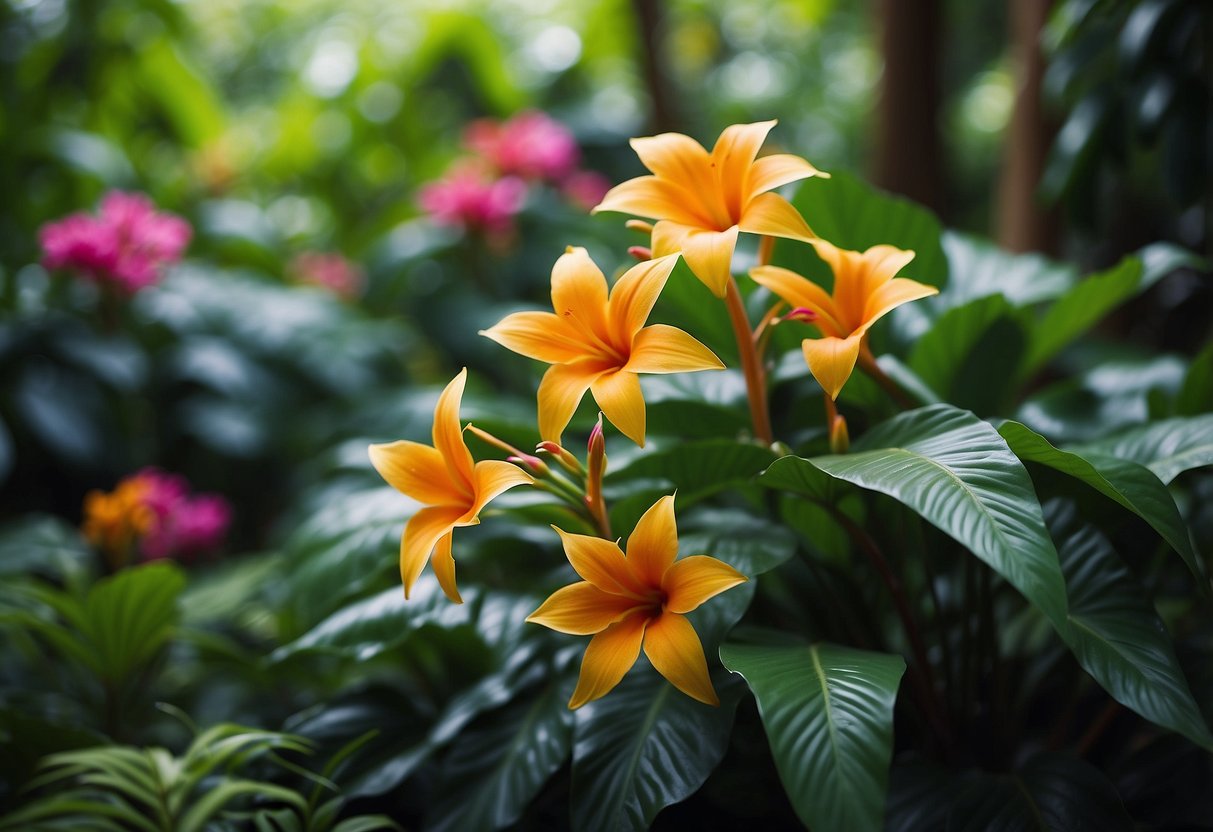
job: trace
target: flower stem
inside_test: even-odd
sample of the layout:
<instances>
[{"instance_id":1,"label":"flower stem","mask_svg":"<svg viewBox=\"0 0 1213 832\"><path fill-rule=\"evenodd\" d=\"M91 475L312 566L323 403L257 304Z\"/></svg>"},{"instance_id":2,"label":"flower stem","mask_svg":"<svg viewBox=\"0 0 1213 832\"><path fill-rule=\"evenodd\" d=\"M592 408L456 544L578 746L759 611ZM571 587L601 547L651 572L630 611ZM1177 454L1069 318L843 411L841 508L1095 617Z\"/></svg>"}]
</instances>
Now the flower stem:
<instances>
[{"instance_id":1,"label":"flower stem","mask_svg":"<svg viewBox=\"0 0 1213 832\"><path fill-rule=\"evenodd\" d=\"M902 409L914 409L917 405L903 389L881 369L872 353L865 336L862 342L858 359L859 366L885 390Z\"/></svg>"},{"instance_id":2,"label":"flower stem","mask_svg":"<svg viewBox=\"0 0 1213 832\"><path fill-rule=\"evenodd\" d=\"M726 305L737 343L746 384L750 410L755 436L767 445L773 444L773 436L767 399L765 370L759 357L742 298L735 279L730 278L727 285Z\"/></svg>"}]
</instances>

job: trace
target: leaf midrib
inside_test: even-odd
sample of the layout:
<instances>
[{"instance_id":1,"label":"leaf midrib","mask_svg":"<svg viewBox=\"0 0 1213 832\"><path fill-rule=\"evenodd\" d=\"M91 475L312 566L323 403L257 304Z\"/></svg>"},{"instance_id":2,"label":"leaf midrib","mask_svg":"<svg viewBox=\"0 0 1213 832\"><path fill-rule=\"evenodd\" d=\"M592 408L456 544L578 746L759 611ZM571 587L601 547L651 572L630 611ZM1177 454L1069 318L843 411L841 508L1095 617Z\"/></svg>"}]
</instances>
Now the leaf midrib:
<instances>
[{"instance_id":1,"label":"leaf midrib","mask_svg":"<svg viewBox=\"0 0 1213 832\"><path fill-rule=\"evenodd\" d=\"M663 685L649 707L641 727L626 769L626 777L624 781L629 784L634 784L634 778L645 743L670 692L672 686L668 683ZM617 804L613 813L617 822L624 809L628 796L634 796L635 788L630 788L625 795Z\"/></svg>"},{"instance_id":2,"label":"leaf midrib","mask_svg":"<svg viewBox=\"0 0 1213 832\"><path fill-rule=\"evenodd\" d=\"M820 660L820 649L818 645L810 645L810 654L814 669L823 693L823 702L832 755L834 762L834 769L837 773L842 771L841 759L836 729L832 712L832 705L827 678Z\"/></svg>"}]
</instances>

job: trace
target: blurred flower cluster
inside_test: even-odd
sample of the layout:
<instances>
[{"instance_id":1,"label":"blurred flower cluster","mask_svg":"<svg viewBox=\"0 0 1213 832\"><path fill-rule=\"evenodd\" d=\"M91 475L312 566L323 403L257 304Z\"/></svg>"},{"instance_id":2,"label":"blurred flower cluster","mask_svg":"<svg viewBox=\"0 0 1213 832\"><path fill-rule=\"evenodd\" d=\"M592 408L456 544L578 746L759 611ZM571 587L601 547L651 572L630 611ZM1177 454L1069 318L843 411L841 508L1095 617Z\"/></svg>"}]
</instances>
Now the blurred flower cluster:
<instances>
[{"instance_id":1,"label":"blurred flower cluster","mask_svg":"<svg viewBox=\"0 0 1213 832\"><path fill-rule=\"evenodd\" d=\"M169 558L189 560L220 545L230 524L231 510L226 500L219 495L204 493L192 494L185 478L153 468L145 468L122 480L112 492L91 491L85 496L83 530L87 539L104 553L114 568L122 567L136 554L141 561Z\"/></svg>"},{"instance_id":2,"label":"blurred flower cluster","mask_svg":"<svg viewBox=\"0 0 1213 832\"><path fill-rule=\"evenodd\" d=\"M568 200L585 209L594 206L609 189L610 182L600 174L580 168L580 151L570 130L540 111L524 111L507 120L479 119L469 124L464 133L464 146L471 154L455 161L441 178L424 186L419 194L419 204L437 223L459 227L497 241L507 239L513 229L513 218L522 208L530 186L542 183L555 188Z\"/></svg>"},{"instance_id":3,"label":"blurred flower cluster","mask_svg":"<svg viewBox=\"0 0 1213 832\"><path fill-rule=\"evenodd\" d=\"M294 257L288 267L288 274L294 281L327 289L337 296L347 300L357 298L363 290L365 279L364 273L358 264L337 253L329 252L307 251Z\"/></svg>"},{"instance_id":4,"label":"blurred flower cluster","mask_svg":"<svg viewBox=\"0 0 1213 832\"><path fill-rule=\"evenodd\" d=\"M113 191L104 196L97 214L76 213L41 227L39 235L44 254L43 263L48 269L69 269L88 279L129 295L159 281L165 267L178 261L192 236L192 229L184 219L173 214L157 212L153 203L143 194Z\"/></svg>"}]
</instances>

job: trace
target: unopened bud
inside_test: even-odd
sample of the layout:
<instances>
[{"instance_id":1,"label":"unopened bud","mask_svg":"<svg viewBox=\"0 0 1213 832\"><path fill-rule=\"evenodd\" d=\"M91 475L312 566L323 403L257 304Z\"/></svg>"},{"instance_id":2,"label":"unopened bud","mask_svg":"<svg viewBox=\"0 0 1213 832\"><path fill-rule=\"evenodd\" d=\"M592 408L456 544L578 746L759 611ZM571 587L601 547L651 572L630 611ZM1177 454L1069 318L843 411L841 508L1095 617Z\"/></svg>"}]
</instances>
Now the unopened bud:
<instances>
[{"instance_id":1,"label":"unopened bud","mask_svg":"<svg viewBox=\"0 0 1213 832\"><path fill-rule=\"evenodd\" d=\"M836 414L832 417L829 429L829 441L831 453L840 454L846 453L849 449L849 434L845 418L840 414Z\"/></svg>"},{"instance_id":2,"label":"unopened bud","mask_svg":"<svg viewBox=\"0 0 1213 832\"><path fill-rule=\"evenodd\" d=\"M550 455L566 470L578 477L583 475L584 471L580 463L572 453L555 442L545 440L536 445L536 452Z\"/></svg>"},{"instance_id":3,"label":"unopened bud","mask_svg":"<svg viewBox=\"0 0 1213 832\"><path fill-rule=\"evenodd\" d=\"M626 221L625 226L629 230L636 231L647 235L652 233L654 227L652 224L640 219L631 219Z\"/></svg>"},{"instance_id":4,"label":"unopened bud","mask_svg":"<svg viewBox=\"0 0 1213 832\"><path fill-rule=\"evenodd\" d=\"M636 246L628 247L628 254L640 261L647 261L653 259L652 251L649 247Z\"/></svg>"},{"instance_id":5,"label":"unopened bud","mask_svg":"<svg viewBox=\"0 0 1213 832\"><path fill-rule=\"evenodd\" d=\"M805 307L796 307L781 317L781 321L787 321L792 320L804 323L814 323L820 316L815 310Z\"/></svg>"},{"instance_id":6,"label":"unopened bud","mask_svg":"<svg viewBox=\"0 0 1213 832\"><path fill-rule=\"evenodd\" d=\"M507 461L521 467L536 476L542 477L546 477L550 474L550 470L543 460L535 456L527 454L520 454L507 457Z\"/></svg>"}]
</instances>

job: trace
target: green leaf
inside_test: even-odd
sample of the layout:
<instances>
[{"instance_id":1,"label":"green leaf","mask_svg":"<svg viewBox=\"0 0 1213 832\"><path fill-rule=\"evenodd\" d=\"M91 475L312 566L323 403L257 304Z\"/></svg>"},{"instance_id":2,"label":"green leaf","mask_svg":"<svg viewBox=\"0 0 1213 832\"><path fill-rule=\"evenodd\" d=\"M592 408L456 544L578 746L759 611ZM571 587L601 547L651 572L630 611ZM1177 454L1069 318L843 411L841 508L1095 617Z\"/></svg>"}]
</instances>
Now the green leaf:
<instances>
[{"instance_id":1,"label":"green leaf","mask_svg":"<svg viewBox=\"0 0 1213 832\"><path fill-rule=\"evenodd\" d=\"M1027 472L995 429L972 414L944 404L903 413L865 434L853 447L854 453L805 459L786 457L773 464L762 480L769 485L797 478L810 490L822 491L819 472L895 498L971 550L1037 606L1063 631L1065 627L1065 587L1055 550L1047 532L1036 496Z\"/></svg>"},{"instance_id":2,"label":"green leaf","mask_svg":"<svg viewBox=\"0 0 1213 832\"><path fill-rule=\"evenodd\" d=\"M45 515L28 515L5 524L0 530L0 575L13 575L35 573L61 578L82 570L88 562L90 552L78 530L57 518Z\"/></svg>"},{"instance_id":3,"label":"green leaf","mask_svg":"<svg viewBox=\"0 0 1213 832\"><path fill-rule=\"evenodd\" d=\"M706 554L723 561L751 577L770 571L794 556L796 548L796 539L787 529L745 511L712 508L687 515L679 519L679 548L681 557Z\"/></svg>"},{"instance_id":4,"label":"green leaf","mask_svg":"<svg viewBox=\"0 0 1213 832\"><path fill-rule=\"evenodd\" d=\"M400 586L391 587L363 600L350 604L325 619L298 639L275 650L271 657L272 661L281 661L299 652L314 651L340 654L363 661L378 655L402 643L413 632L427 623L450 629L473 621L472 607L480 595L474 587L463 590L464 604L453 604L445 596L431 572L425 572L417 581L407 601Z\"/></svg>"},{"instance_id":5,"label":"green leaf","mask_svg":"<svg viewBox=\"0 0 1213 832\"><path fill-rule=\"evenodd\" d=\"M783 786L800 820L814 830L882 830L893 735L893 710L905 664L902 658L829 644L728 644L721 646L720 655L726 667L744 677L755 696Z\"/></svg>"},{"instance_id":6,"label":"green leaf","mask_svg":"<svg viewBox=\"0 0 1213 832\"><path fill-rule=\"evenodd\" d=\"M1092 454L1088 457L1055 448L1047 439L1018 422L1006 421L998 429L1015 454L1022 460L1042 464L1081 480L1143 519L1180 555L1200 585L1207 592L1207 583L1193 546L1187 527L1170 493L1160 480L1147 468L1134 462L1110 456Z\"/></svg>"},{"instance_id":7,"label":"green leaf","mask_svg":"<svg viewBox=\"0 0 1213 832\"><path fill-rule=\"evenodd\" d=\"M1198 744L1213 751L1213 738L1190 691L1165 628L1135 578L1117 556L1110 543L1095 528L1077 523L1073 509L1056 503L1050 508L1050 526L1056 538L1069 593L1069 626L1063 635L1081 664L1114 699L1154 723L1182 734Z\"/></svg>"},{"instance_id":8,"label":"green leaf","mask_svg":"<svg viewBox=\"0 0 1213 832\"><path fill-rule=\"evenodd\" d=\"M1210 342L1192 361L1187 371L1180 391L1175 402L1175 416L1193 416L1213 411L1213 342Z\"/></svg>"},{"instance_id":9,"label":"green leaf","mask_svg":"<svg viewBox=\"0 0 1213 832\"><path fill-rule=\"evenodd\" d=\"M1127 430L1115 436L1077 446L1071 450L1084 455L1098 453L1132 461L1144 465L1154 472L1163 483L1168 484L1186 470L1213 464L1213 413L1200 416L1163 420Z\"/></svg>"},{"instance_id":10,"label":"green leaf","mask_svg":"<svg viewBox=\"0 0 1213 832\"><path fill-rule=\"evenodd\" d=\"M722 704L718 707L707 706L675 689L642 658L618 686L606 695L580 708L575 715L572 802L573 828L586 831L646 829L662 808L685 799L698 790L723 757L727 747L736 707L745 688L720 668L711 677ZM721 639L748 607L755 590L751 581L712 599L690 615L710 662Z\"/></svg>"},{"instance_id":11,"label":"green leaf","mask_svg":"<svg viewBox=\"0 0 1213 832\"><path fill-rule=\"evenodd\" d=\"M1012 318L1014 309L1002 295L991 295L948 310L935 321L916 341L910 354L909 365L932 390L950 401L956 401L957 394L965 395L969 392L967 388L957 383L967 365L977 365L986 371L985 384L997 385L999 390L1005 389L1007 376L989 369L990 349L981 348L988 344L987 333L999 322ZM1003 350L1014 349L1015 338L999 338ZM1016 362L1009 369L1013 372L1021 354L1016 349L1010 360ZM1016 326L1012 319L1009 325Z\"/></svg>"},{"instance_id":12,"label":"green leaf","mask_svg":"<svg viewBox=\"0 0 1213 832\"><path fill-rule=\"evenodd\" d=\"M1040 754L1033 758L1020 770L1009 775L983 773L970 778L967 786L951 782L949 792L937 796L939 800L954 802L946 826L949 832L986 832L994 830L1065 830L1069 832L1131 832L1135 827L1111 782L1097 769L1084 761L1058 754Z\"/></svg>"},{"instance_id":13,"label":"green leaf","mask_svg":"<svg viewBox=\"0 0 1213 832\"><path fill-rule=\"evenodd\" d=\"M736 436L749 425L744 378L739 370L728 369L720 371L641 376L647 415L647 431L650 436L675 436L682 440L716 438L722 436Z\"/></svg>"},{"instance_id":14,"label":"green leaf","mask_svg":"<svg viewBox=\"0 0 1213 832\"><path fill-rule=\"evenodd\" d=\"M182 815L176 828L180 832L202 832L210 820L230 803L241 797L252 796L265 800L288 804L302 813L307 812L307 803L301 795L294 791L271 783L260 781L224 779L213 788L209 790Z\"/></svg>"},{"instance_id":15,"label":"green leaf","mask_svg":"<svg viewBox=\"0 0 1213 832\"><path fill-rule=\"evenodd\" d=\"M184 573L174 563L157 562L126 569L113 576L100 581L90 589L84 604L87 637L96 650L103 676L112 681L123 680L142 663L155 654L168 639L178 619L177 600L185 585Z\"/></svg>"},{"instance_id":16,"label":"green leaf","mask_svg":"<svg viewBox=\"0 0 1213 832\"><path fill-rule=\"evenodd\" d=\"M1014 307L1024 307L1060 297L1074 285L1078 276L1073 267L1052 261L1036 254L1011 254L980 238L945 230L942 242L949 264L950 280L935 304L946 309L961 306L991 295L1001 295Z\"/></svg>"},{"instance_id":17,"label":"green leaf","mask_svg":"<svg viewBox=\"0 0 1213 832\"><path fill-rule=\"evenodd\" d=\"M496 830L514 823L551 775L564 764L572 749L573 714L566 706L573 687L557 676L530 698L521 698L504 709L488 714L459 734L442 765L440 795L427 814L427 828L435 830Z\"/></svg>"}]
</instances>

